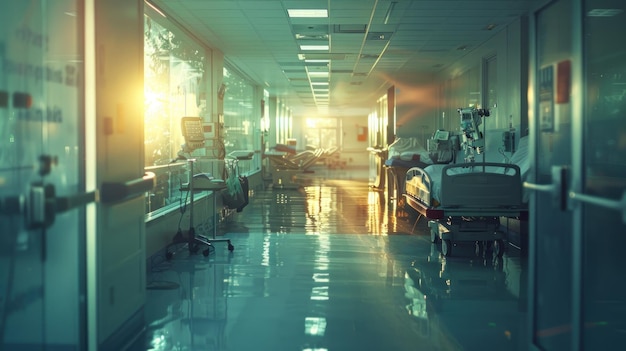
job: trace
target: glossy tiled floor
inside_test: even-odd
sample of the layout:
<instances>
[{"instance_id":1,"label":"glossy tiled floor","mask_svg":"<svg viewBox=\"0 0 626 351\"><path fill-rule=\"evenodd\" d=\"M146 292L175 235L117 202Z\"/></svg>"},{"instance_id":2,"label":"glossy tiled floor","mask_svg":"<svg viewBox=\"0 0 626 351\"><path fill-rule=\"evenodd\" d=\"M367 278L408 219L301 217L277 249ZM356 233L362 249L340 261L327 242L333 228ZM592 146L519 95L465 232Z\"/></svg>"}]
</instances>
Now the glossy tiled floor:
<instances>
[{"instance_id":1,"label":"glossy tiled floor","mask_svg":"<svg viewBox=\"0 0 626 351\"><path fill-rule=\"evenodd\" d=\"M267 351L424 350L520 350L525 323L525 263L516 249L509 247L502 260L475 256L473 245L455 247L455 257L445 259L439 255L439 247L430 243L424 223L419 222L415 229L404 211L394 209L383 193L369 189L366 171L329 171L320 169L309 175L301 189L256 189L248 207L220 226L223 236L231 239L236 250L229 252L224 244L216 243L214 252L205 257L182 250L170 261L154 258L153 272L149 276L146 312L148 319L146 336L142 350L192 350Z\"/></svg>"}]
</instances>

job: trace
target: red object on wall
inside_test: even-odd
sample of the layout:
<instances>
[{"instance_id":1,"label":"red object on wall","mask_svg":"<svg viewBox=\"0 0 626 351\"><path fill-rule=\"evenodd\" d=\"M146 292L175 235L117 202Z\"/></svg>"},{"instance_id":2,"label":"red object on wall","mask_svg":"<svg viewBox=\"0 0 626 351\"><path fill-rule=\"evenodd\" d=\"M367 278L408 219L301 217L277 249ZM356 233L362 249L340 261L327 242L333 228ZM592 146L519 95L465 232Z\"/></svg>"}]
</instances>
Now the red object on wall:
<instances>
[{"instance_id":1,"label":"red object on wall","mask_svg":"<svg viewBox=\"0 0 626 351\"><path fill-rule=\"evenodd\" d=\"M558 63L557 66L556 91L555 102L558 104L568 103L569 101L570 90L571 82L571 60L566 60Z\"/></svg>"},{"instance_id":2,"label":"red object on wall","mask_svg":"<svg viewBox=\"0 0 626 351\"><path fill-rule=\"evenodd\" d=\"M366 126L361 126L357 125L357 141L362 142L367 141L368 127Z\"/></svg>"}]
</instances>

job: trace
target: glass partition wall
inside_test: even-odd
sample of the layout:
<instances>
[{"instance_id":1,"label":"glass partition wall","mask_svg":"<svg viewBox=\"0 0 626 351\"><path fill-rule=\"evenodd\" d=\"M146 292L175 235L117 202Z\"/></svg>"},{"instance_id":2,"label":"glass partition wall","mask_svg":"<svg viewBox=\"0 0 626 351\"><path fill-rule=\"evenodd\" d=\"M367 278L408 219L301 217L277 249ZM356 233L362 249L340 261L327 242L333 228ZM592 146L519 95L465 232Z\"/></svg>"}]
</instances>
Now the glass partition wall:
<instances>
[{"instance_id":1,"label":"glass partition wall","mask_svg":"<svg viewBox=\"0 0 626 351\"><path fill-rule=\"evenodd\" d=\"M184 141L181 130L181 117L200 117L206 122L212 122L210 108L207 97L210 93L210 49L196 41L179 28L164 18L146 15L144 23L145 119L145 169L155 173L157 177L157 185L153 191L149 193L146 203L146 212L152 215L171 211L178 206L183 194L180 190L180 184L188 180L187 164L181 154ZM247 174L260 170L261 156L257 151L261 149L261 95L258 100L255 93L256 87L236 73L234 69L224 68L223 77L224 95L220 96L223 100L223 115L219 121L222 125L219 137L221 142L207 144L206 148L195 150L191 155L197 158L205 157L216 159L239 157L245 159L238 162L239 174ZM203 163L199 163L196 171L207 171L202 168ZM247 152L251 157L241 157ZM224 174L215 174L218 178ZM258 107L254 104L259 101Z\"/></svg>"},{"instance_id":2,"label":"glass partition wall","mask_svg":"<svg viewBox=\"0 0 626 351\"><path fill-rule=\"evenodd\" d=\"M186 182L186 173L185 162L176 162L181 146L184 142L180 126L181 117L188 116L207 117L206 95L205 90L206 85L205 72L208 66L206 49L182 33L174 26L167 23L165 19L157 20L146 15L144 23L144 61L145 83L144 90L145 112L145 168L157 175L157 186L148 196L146 203L146 212L165 211L172 206L178 206L182 194L179 190L181 182Z\"/></svg>"},{"instance_id":3,"label":"glass partition wall","mask_svg":"<svg viewBox=\"0 0 626 351\"><path fill-rule=\"evenodd\" d=\"M225 154L227 158L237 157L244 158L238 162L239 173L248 173L260 170L261 160L261 154L255 151L260 150L261 140L261 106L260 99L255 99L255 86L243 78L232 69L224 68L223 73L223 82L226 87L226 91L224 99L224 126L223 131ZM246 155L252 155L248 158ZM254 105L258 102L258 106Z\"/></svg>"}]
</instances>

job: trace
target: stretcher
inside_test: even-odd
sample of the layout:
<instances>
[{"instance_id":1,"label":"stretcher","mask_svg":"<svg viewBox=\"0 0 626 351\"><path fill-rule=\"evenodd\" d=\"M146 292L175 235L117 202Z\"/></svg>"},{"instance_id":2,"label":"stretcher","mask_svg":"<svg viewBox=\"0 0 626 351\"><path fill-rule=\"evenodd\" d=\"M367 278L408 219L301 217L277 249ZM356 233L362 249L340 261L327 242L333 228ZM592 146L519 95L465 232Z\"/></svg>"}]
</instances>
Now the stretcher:
<instances>
[{"instance_id":1,"label":"stretcher","mask_svg":"<svg viewBox=\"0 0 626 351\"><path fill-rule=\"evenodd\" d=\"M442 254L449 257L452 253L453 241L473 241L480 245L493 243L494 253L500 258L504 251L503 239L505 235L500 229L500 217L526 219L528 214L527 207L523 200L523 191L520 167L510 163L497 163L474 162L468 163L441 165L432 165L424 168L414 167L409 169L406 174L404 195L406 204L428 220L431 242L435 243L441 240Z\"/></svg>"},{"instance_id":2,"label":"stretcher","mask_svg":"<svg viewBox=\"0 0 626 351\"><path fill-rule=\"evenodd\" d=\"M285 188L298 188L300 185L297 180L298 176L308 171L308 169L316 163L324 154L324 149L317 149L315 150L306 150L293 155L288 155L283 152L278 153L272 152L266 152L265 155L269 160L271 169L273 184L275 186Z\"/></svg>"}]
</instances>

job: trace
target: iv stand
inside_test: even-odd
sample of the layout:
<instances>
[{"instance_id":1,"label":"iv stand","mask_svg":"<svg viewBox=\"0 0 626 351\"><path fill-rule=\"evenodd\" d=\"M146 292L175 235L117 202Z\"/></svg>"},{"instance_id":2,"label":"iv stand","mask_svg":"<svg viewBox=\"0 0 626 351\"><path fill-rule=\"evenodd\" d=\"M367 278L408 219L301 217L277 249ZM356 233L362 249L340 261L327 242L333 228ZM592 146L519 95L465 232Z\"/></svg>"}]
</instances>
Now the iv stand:
<instances>
[{"instance_id":1,"label":"iv stand","mask_svg":"<svg viewBox=\"0 0 626 351\"><path fill-rule=\"evenodd\" d=\"M187 243L190 254L194 254L198 252L200 245L208 246L206 249L202 251L203 256L207 257L214 242L228 242L228 251L233 251L234 247L231 243L230 239L216 239L217 225L217 191L221 190L225 188L225 184L219 183L206 187L199 188L196 190L209 190L213 191L213 211L214 227L212 239L210 239L204 236L195 234L194 221L194 193L196 189L194 186L194 167L195 159L187 159L189 166L189 180L187 189L181 187L181 190L186 190L190 192L190 202L189 206L190 210L190 218L189 227L186 239L184 236L180 228L170 244L167 245L166 250L166 258L170 260L173 256L173 252L169 251L170 246Z\"/></svg>"}]
</instances>

